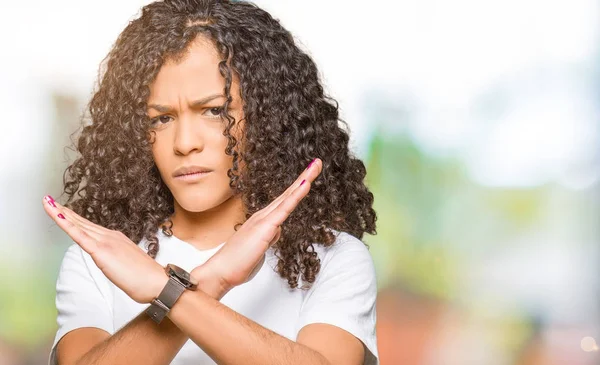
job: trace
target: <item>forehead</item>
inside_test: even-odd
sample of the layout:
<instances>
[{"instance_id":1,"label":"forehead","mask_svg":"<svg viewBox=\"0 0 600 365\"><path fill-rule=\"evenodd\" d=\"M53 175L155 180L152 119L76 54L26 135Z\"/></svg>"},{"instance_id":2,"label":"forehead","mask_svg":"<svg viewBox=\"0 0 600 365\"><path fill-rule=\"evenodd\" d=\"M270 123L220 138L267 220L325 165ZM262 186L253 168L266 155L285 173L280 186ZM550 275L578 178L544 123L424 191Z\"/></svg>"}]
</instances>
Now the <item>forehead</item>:
<instances>
[{"instance_id":1,"label":"forehead","mask_svg":"<svg viewBox=\"0 0 600 365\"><path fill-rule=\"evenodd\" d=\"M225 82L219 71L218 65L221 60L221 57L212 43L203 37L197 37L190 45L181 57L168 59L163 65L159 71L154 81L150 86L150 100L160 100L167 102L172 98L186 96L197 98L209 93L219 92L223 90Z\"/></svg>"}]
</instances>

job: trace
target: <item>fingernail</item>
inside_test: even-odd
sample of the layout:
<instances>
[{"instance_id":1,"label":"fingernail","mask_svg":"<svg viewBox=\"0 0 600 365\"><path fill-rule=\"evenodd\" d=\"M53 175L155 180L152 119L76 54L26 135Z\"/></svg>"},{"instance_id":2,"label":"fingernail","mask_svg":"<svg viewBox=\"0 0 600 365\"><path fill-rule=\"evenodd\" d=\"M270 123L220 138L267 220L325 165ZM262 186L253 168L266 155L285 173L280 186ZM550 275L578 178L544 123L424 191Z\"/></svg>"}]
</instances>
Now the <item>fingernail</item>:
<instances>
[{"instance_id":1,"label":"fingernail","mask_svg":"<svg viewBox=\"0 0 600 365\"><path fill-rule=\"evenodd\" d=\"M300 185L301 186L307 181L305 180L303 180Z\"/></svg>"},{"instance_id":2,"label":"fingernail","mask_svg":"<svg viewBox=\"0 0 600 365\"><path fill-rule=\"evenodd\" d=\"M313 159L307 167L306 169L309 169L313 164L316 160L316 159L317 158Z\"/></svg>"},{"instance_id":3,"label":"fingernail","mask_svg":"<svg viewBox=\"0 0 600 365\"><path fill-rule=\"evenodd\" d=\"M65 219L65 216L61 213L60 212L57 216L62 219Z\"/></svg>"},{"instance_id":4,"label":"fingernail","mask_svg":"<svg viewBox=\"0 0 600 365\"><path fill-rule=\"evenodd\" d=\"M50 205L53 207L56 207L55 202L55 200L49 195L45 196L44 198L48 203Z\"/></svg>"}]
</instances>

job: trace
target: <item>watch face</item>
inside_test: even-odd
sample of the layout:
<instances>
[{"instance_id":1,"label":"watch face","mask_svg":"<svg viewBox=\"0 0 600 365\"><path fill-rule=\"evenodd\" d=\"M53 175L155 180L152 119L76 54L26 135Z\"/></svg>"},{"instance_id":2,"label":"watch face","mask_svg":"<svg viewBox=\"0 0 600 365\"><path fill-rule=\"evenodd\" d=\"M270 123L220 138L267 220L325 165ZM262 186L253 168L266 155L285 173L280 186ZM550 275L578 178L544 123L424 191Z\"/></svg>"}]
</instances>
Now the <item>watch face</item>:
<instances>
[{"instance_id":1,"label":"watch face","mask_svg":"<svg viewBox=\"0 0 600 365\"><path fill-rule=\"evenodd\" d=\"M188 285L193 284L191 285L195 285L198 283L193 282L188 272L174 264L167 264L165 268L165 270L169 276L174 276L182 282L183 284Z\"/></svg>"}]
</instances>

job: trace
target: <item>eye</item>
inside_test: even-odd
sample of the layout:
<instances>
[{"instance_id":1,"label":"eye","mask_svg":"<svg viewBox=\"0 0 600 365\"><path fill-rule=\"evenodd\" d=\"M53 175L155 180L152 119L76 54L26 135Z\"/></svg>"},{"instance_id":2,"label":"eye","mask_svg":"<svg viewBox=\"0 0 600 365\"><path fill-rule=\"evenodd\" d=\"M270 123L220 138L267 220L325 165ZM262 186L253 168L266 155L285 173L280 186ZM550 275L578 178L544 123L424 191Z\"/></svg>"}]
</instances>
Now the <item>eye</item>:
<instances>
[{"instance_id":1,"label":"eye","mask_svg":"<svg viewBox=\"0 0 600 365\"><path fill-rule=\"evenodd\" d=\"M215 107L207 109L206 109L203 114L209 117L214 118L220 118L223 110L223 107Z\"/></svg>"},{"instance_id":2,"label":"eye","mask_svg":"<svg viewBox=\"0 0 600 365\"><path fill-rule=\"evenodd\" d=\"M167 115L162 115L151 119L151 122L153 125L158 124L165 124L169 122L169 121L173 118Z\"/></svg>"}]
</instances>

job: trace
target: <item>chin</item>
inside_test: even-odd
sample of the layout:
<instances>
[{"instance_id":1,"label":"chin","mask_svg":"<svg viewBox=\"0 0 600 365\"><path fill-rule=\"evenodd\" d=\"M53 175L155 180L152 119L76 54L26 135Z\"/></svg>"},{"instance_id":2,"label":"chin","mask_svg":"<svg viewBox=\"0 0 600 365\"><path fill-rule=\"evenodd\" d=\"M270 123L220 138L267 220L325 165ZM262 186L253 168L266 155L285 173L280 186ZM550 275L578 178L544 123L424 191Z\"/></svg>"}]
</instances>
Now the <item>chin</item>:
<instances>
[{"instance_id":1,"label":"chin","mask_svg":"<svg viewBox=\"0 0 600 365\"><path fill-rule=\"evenodd\" d=\"M200 193L190 194L178 194L173 196L179 206L183 209L188 212L194 212L194 213L207 211L217 207L227 200L228 200L231 195L213 193L209 193L205 192Z\"/></svg>"}]
</instances>

